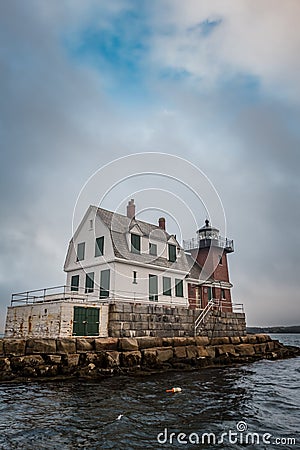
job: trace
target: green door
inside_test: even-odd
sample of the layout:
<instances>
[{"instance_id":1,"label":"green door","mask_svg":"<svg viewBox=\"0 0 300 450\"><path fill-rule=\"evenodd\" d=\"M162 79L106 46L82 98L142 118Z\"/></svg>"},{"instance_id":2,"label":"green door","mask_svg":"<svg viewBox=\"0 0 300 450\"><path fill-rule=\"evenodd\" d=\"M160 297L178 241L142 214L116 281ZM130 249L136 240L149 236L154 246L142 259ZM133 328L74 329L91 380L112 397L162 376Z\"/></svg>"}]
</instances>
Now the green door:
<instances>
[{"instance_id":1,"label":"green door","mask_svg":"<svg viewBox=\"0 0 300 450\"><path fill-rule=\"evenodd\" d=\"M73 333L74 336L99 336L99 308L86 307L82 307L74 306Z\"/></svg>"}]
</instances>

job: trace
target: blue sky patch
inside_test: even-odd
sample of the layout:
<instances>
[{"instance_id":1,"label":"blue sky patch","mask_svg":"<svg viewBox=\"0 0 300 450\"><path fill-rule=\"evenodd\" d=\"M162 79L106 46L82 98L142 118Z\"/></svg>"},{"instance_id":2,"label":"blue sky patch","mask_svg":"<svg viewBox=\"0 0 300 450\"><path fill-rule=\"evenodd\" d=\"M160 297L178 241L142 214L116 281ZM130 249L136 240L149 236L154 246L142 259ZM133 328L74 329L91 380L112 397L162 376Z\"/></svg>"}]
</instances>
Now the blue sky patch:
<instances>
[{"instance_id":1,"label":"blue sky patch","mask_svg":"<svg viewBox=\"0 0 300 450\"><path fill-rule=\"evenodd\" d=\"M66 34L63 38L63 44L71 57L75 59L78 63L91 65L99 71L108 82L107 89L112 91L116 95L120 95L121 92L139 95L139 91L143 91L143 96L145 93L145 79L147 72L147 67L148 39L151 32L147 25L147 21L143 19L143 10L131 11L125 11L111 19L107 25L102 27L97 26L93 23L80 30L75 34Z\"/></svg>"}]
</instances>

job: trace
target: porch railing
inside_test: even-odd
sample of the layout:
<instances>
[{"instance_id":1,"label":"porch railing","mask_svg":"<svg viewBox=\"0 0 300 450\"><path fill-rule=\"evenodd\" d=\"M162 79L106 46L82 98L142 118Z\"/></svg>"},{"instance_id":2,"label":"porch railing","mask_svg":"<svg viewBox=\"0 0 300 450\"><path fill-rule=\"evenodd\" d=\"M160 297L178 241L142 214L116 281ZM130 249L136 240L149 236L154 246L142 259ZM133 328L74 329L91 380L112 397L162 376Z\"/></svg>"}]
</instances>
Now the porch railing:
<instances>
[{"instance_id":1,"label":"porch railing","mask_svg":"<svg viewBox=\"0 0 300 450\"><path fill-rule=\"evenodd\" d=\"M52 301L70 300L78 302L87 302L112 303L116 301L134 303L140 303L152 305L154 304L165 305L180 306L184 305L188 306L188 300L184 297L179 297L169 296L163 300L149 300L149 294L143 294L135 292L123 291L108 291L95 287L93 289L89 288L79 287L75 290L70 288L72 286L63 285L53 287L21 292L12 294L11 301L11 306L40 303Z\"/></svg>"}]
</instances>

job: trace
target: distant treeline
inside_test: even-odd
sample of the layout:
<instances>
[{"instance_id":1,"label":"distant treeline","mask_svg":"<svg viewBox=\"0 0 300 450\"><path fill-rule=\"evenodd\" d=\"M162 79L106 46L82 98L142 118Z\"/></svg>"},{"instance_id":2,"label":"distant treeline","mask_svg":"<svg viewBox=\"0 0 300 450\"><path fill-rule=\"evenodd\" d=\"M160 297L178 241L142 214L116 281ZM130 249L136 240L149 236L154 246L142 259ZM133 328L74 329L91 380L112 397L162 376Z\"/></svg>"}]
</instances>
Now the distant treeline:
<instances>
[{"instance_id":1,"label":"distant treeline","mask_svg":"<svg viewBox=\"0 0 300 450\"><path fill-rule=\"evenodd\" d=\"M251 334L262 333L278 333L276 334L285 333L300 333L300 325L298 326L285 326L265 327L247 327L247 333Z\"/></svg>"}]
</instances>

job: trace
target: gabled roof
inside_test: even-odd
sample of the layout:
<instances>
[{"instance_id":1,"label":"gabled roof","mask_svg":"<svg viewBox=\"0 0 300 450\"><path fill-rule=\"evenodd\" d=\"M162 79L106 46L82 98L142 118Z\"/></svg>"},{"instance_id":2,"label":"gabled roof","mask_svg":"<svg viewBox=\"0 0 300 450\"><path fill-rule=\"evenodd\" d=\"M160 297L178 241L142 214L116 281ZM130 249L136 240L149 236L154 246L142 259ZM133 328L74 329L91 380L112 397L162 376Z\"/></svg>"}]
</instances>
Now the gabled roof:
<instances>
[{"instance_id":1,"label":"gabled roof","mask_svg":"<svg viewBox=\"0 0 300 450\"><path fill-rule=\"evenodd\" d=\"M151 232L155 230L159 230L161 232L165 234L167 240L172 236L162 229L157 225L151 224L140 220L134 219L136 218L131 219L124 215L101 208L97 208L97 214L110 230L122 233L128 232L128 230L136 224L140 229L144 236L149 236Z\"/></svg>"},{"instance_id":2,"label":"gabled roof","mask_svg":"<svg viewBox=\"0 0 300 450\"><path fill-rule=\"evenodd\" d=\"M189 268L184 250L182 248L176 240L175 241L181 250L180 254L175 262L170 262L165 258L144 253L138 254L133 253L129 250L126 235L130 229L135 226L138 226L144 236L149 237L151 233L157 231L155 238L165 242L167 244L168 240L174 236L167 233L157 225L152 224L142 221L134 219L136 218L131 219L126 216L106 210L102 208L97 208L97 214L110 231L115 256L122 259L141 263L169 268L187 272Z\"/></svg>"}]
</instances>

